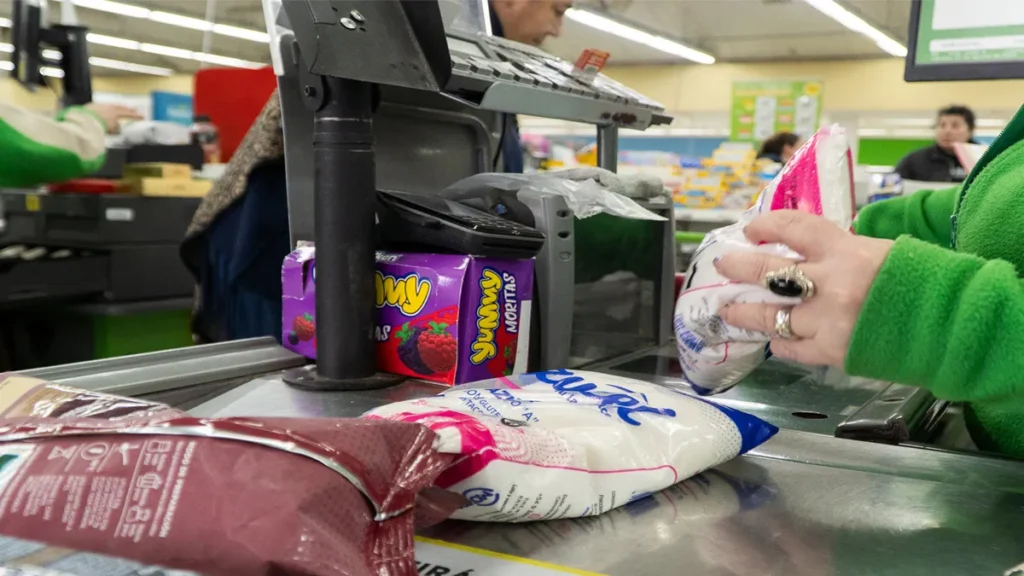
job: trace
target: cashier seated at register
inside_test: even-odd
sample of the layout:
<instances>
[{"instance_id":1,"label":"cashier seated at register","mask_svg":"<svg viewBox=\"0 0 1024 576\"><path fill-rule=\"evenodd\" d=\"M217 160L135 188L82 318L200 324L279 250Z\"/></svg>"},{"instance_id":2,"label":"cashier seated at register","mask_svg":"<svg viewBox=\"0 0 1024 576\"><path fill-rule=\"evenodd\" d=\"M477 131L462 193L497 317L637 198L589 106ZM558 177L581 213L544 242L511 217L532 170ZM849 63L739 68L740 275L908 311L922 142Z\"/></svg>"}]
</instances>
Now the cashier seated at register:
<instances>
[{"instance_id":1,"label":"cashier seated at register","mask_svg":"<svg viewBox=\"0 0 1024 576\"><path fill-rule=\"evenodd\" d=\"M490 17L493 35L502 37L532 46L540 46L549 36L559 37L565 12L572 6L572 2L563 0L490 0ZM518 122L515 115L508 114L503 117L504 124L501 145L501 161L504 172L521 173L524 168L523 152L520 143Z\"/></svg>"},{"instance_id":2,"label":"cashier seated at register","mask_svg":"<svg viewBox=\"0 0 1024 576\"><path fill-rule=\"evenodd\" d=\"M31 187L46 183L59 182L91 174L102 166L105 156L106 134L116 132L122 119L141 119L135 111L123 106L108 104L90 104L80 107L70 107L63 110L55 117L0 102L0 187L20 188Z\"/></svg>"},{"instance_id":3,"label":"cashier seated at register","mask_svg":"<svg viewBox=\"0 0 1024 576\"><path fill-rule=\"evenodd\" d=\"M280 265L290 249L280 99L275 91L232 157L223 175L203 200L193 219L181 248L182 259L197 281L198 288L192 327L197 341L220 341L262 336L281 337L281 300ZM560 35L564 15L573 2L566 0L492 0L489 7L494 35L538 47L549 37ZM498 168L506 172L522 172L524 163L515 116L506 115Z\"/></svg>"},{"instance_id":4,"label":"cashier seated at register","mask_svg":"<svg viewBox=\"0 0 1024 576\"><path fill-rule=\"evenodd\" d=\"M801 297L798 306L739 303L726 306L718 313L728 325L772 334L771 349L776 356L806 364L843 367L851 375L924 387L940 399L966 403L965 420L972 438L979 448L1024 459L1024 251L1021 247L1024 234L1024 114L1023 106L961 186L917 193L868 205L857 215L853 234L820 218L802 212L780 211L759 216L746 226L745 234L752 243L784 243L806 259L798 262L767 254L737 253L725 255L714 264L725 277L742 283L761 284L777 270L788 283L779 286Z\"/></svg>"},{"instance_id":5,"label":"cashier seated at register","mask_svg":"<svg viewBox=\"0 0 1024 576\"><path fill-rule=\"evenodd\" d=\"M900 161L895 170L902 179L929 182L963 182L968 175L955 153L954 147L956 143L976 143L973 138L976 120L972 110L964 106L953 105L938 111L935 127L935 143L930 146L911 152Z\"/></svg>"}]
</instances>

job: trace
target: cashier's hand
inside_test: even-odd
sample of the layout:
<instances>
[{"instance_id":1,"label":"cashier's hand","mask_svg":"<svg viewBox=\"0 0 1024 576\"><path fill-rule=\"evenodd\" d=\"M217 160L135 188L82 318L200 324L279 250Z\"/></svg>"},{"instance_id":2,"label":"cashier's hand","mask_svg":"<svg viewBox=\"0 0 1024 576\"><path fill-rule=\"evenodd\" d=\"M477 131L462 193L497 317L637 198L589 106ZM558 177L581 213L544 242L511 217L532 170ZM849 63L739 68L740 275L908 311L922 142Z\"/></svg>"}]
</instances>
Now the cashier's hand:
<instances>
[{"instance_id":1,"label":"cashier's hand","mask_svg":"<svg viewBox=\"0 0 1024 576\"><path fill-rule=\"evenodd\" d=\"M108 133L113 134L119 132L120 126L119 121L123 119L126 120L141 120L142 116L137 112L131 108L125 106L113 104L90 103L84 107L99 116L103 121L106 127Z\"/></svg>"},{"instance_id":2,"label":"cashier's hand","mask_svg":"<svg viewBox=\"0 0 1024 576\"><path fill-rule=\"evenodd\" d=\"M763 304L732 304L720 309L720 315L727 324L746 329L764 332L772 335L771 350L777 356L810 365L843 366L854 328L864 301L892 245L892 241L856 236L819 217L796 211L778 211L759 216L745 228L745 236L755 245L763 243L782 243L806 258L797 268L816 285L813 296L792 309L790 319L792 339L783 339L776 334L776 314L783 306ZM722 257L716 264L718 271L731 280L749 284L762 284L767 273L784 269L796 263L786 259L759 253L734 253Z\"/></svg>"}]
</instances>

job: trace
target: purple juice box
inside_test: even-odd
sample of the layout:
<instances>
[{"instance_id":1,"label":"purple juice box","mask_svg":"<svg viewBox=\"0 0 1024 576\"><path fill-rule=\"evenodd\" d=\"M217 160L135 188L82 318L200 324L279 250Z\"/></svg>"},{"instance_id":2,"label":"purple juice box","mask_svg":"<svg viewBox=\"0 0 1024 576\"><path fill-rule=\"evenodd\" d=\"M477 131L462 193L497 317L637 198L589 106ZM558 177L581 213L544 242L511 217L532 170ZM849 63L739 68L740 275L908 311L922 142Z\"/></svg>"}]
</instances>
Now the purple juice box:
<instances>
[{"instance_id":1,"label":"purple juice box","mask_svg":"<svg viewBox=\"0 0 1024 576\"><path fill-rule=\"evenodd\" d=\"M452 385L526 372L528 362L534 263L530 260L513 260L442 254L376 252L377 266L374 278L375 287L377 360L379 370ZM282 271L283 303L283 340L285 347L312 359L316 359L315 247L301 246L285 258Z\"/></svg>"}]
</instances>

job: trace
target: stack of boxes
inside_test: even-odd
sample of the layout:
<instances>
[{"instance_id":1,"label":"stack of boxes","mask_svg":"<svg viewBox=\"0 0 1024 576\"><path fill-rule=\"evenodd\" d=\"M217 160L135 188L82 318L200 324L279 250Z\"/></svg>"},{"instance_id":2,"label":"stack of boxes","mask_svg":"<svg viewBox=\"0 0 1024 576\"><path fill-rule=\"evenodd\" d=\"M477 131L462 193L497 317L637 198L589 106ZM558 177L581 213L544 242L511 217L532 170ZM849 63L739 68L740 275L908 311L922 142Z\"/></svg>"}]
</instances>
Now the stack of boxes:
<instances>
[{"instance_id":1,"label":"stack of boxes","mask_svg":"<svg viewBox=\"0 0 1024 576\"><path fill-rule=\"evenodd\" d=\"M191 166L187 164L158 163L125 164L123 179L120 184L119 191L129 193L139 194L143 196L170 197L204 197L212 187L212 181L194 179Z\"/></svg>"}]
</instances>

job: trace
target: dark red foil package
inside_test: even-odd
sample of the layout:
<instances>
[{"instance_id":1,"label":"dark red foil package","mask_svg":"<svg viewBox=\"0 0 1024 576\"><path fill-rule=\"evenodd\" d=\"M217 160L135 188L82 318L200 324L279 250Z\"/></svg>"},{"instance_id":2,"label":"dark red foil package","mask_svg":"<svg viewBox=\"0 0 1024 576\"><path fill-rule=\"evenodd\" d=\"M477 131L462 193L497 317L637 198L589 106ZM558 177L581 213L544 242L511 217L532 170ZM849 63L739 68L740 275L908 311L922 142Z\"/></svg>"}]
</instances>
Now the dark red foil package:
<instances>
[{"instance_id":1,"label":"dark red foil package","mask_svg":"<svg viewBox=\"0 0 1024 576\"><path fill-rule=\"evenodd\" d=\"M0 534L217 576L295 575L300 576L398 576L415 574L413 534L415 526L441 520L463 503L460 497L430 487L439 473L449 464L448 457L433 452L434 433L418 425L356 419L193 418L159 405L124 399L140 408L127 414L117 411L114 419L40 416L41 404L24 401L26 394L54 391L54 386L21 377L0 375L0 409L6 414L0 422ZM9 393L34 383L42 388L23 393L20 405ZM76 410L83 410L90 392L76 391ZM98 395L95 408L115 397Z\"/></svg>"}]
</instances>

